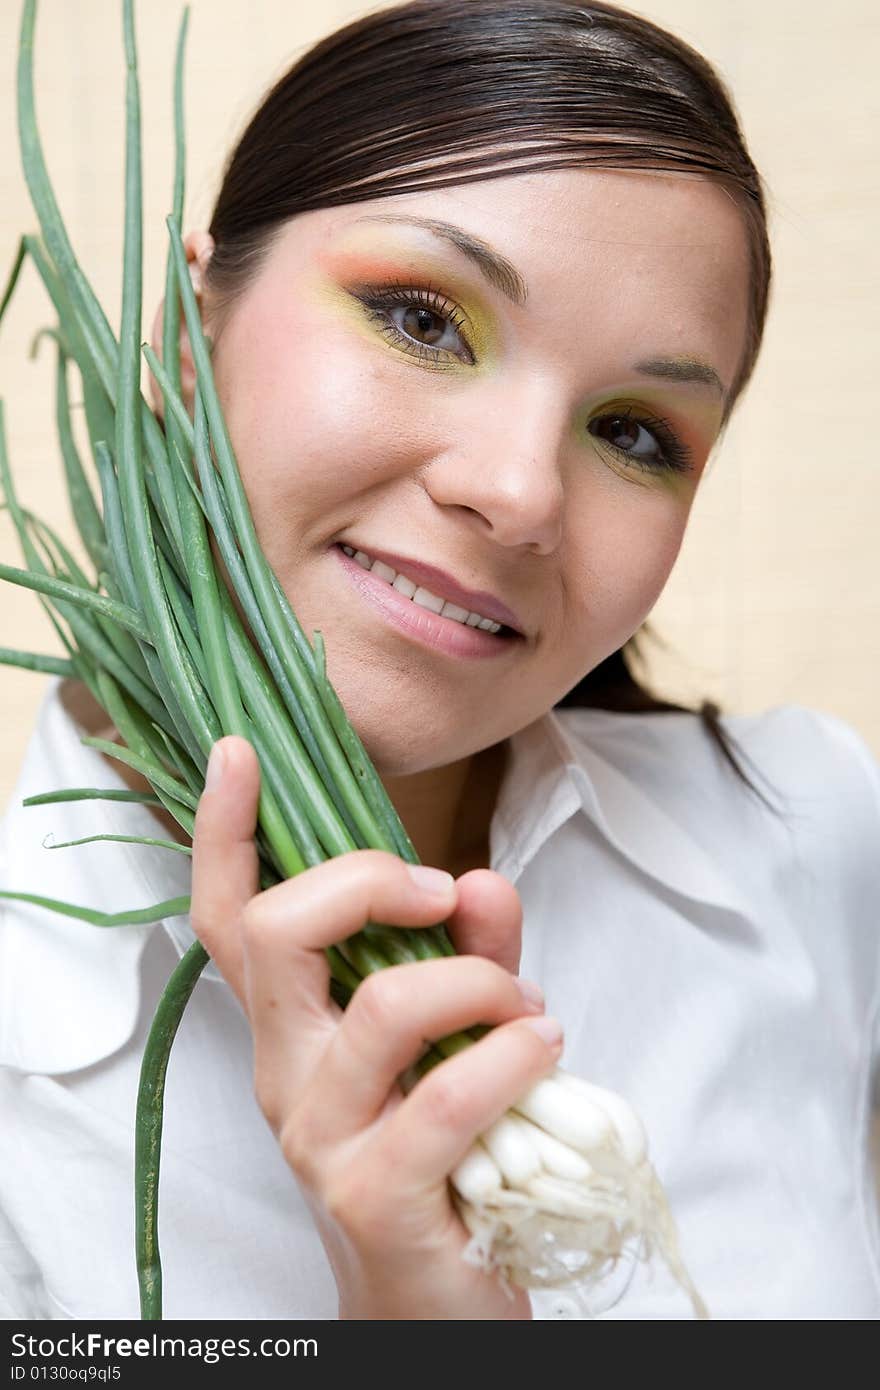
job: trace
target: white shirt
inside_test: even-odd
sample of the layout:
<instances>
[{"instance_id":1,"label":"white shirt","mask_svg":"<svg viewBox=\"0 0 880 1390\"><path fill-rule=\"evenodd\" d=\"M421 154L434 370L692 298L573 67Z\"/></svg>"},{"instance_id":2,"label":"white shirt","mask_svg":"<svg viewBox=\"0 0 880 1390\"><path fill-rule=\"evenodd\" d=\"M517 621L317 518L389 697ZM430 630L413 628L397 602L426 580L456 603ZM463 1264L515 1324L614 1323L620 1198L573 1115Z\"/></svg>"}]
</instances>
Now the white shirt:
<instances>
[{"instance_id":1,"label":"white shirt","mask_svg":"<svg viewBox=\"0 0 880 1390\"><path fill-rule=\"evenodd\" d=\"M771 816L733 774L694 716L565 709L549 713L515 735L490 831L491 867L517 886L525 910L521 973L538 981L567 1032L562 1066L625 1095L646 1123L652 1159L676 1218L684 1260L714 1319L876 1319L880 1314L880 1237L868 1138L880 1010L880 767L860 734L833 714L789 705L722 721L750 759L745 768L768 795L784 794L787 825ZM187 919L103 930L30 905L0 899L0 1313L7 1318L138 1318L139 1308L133 1249L133 1132L140 1059L157 998L192 936ZM231 990L210 964L193 993L175 1041L167 1076L159 1212L165 1319L336 1319L336 1285L307 1207L253 1096L250 1028ZM99 753L84 746L51 678L2 827L0 881L4 887L117 912L189 892L190 857L163 848L101 842L53 851L42 844L99 833L163 834L145 805L96 801L21 808L23 797L65 786L124 786ZM598 1316L608 1319L678 1319L692 1316L689 1302L660 1264L638 1266L626 1297ZM576 1297L543 1291L531 1296L536 1318L585 1317Z\"/></svg>"}]
</instances>

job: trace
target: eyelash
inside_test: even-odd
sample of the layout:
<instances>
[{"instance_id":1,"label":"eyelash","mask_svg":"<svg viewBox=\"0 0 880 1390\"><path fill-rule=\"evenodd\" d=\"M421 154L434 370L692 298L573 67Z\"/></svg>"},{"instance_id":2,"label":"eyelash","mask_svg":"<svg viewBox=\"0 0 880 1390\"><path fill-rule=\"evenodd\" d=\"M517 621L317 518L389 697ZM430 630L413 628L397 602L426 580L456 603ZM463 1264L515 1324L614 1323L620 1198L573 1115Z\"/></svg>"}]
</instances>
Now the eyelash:
<instances>
[{"instance_id":1,"label":"eyelash","mask_svg":"<svg viewBox=\"0 0 880 1390\"><path fill-rule=\"evenodd\" d=\"M643 472L658 474L663 473L684 474L694 471L693 454L690 448L681 441L668 421L661 417L640 414L632 407L605 413L590 423L603 420L629 421L645 429L656 437L661 447L663 462L651 464L605 440L600 441L622 456L628 466Z\"/></svg>"},{"instance_id":2,"label":"eyelash","mask_svg":"<svg viewBox=\"0 0 880 1390\"><path fill-rule=\"evenodd\" d=\"M442 354L429 346L417 344L389 321L384 310L396 304L415 305L425 308L448 320L457 329L470 357L469 365L473 365L475 359L468 339L461 330L467 319L463 312L443 296L441 292L430 285L418 288L397 282L387 284L362 287L354 295L369 312L371 317L380 325L381 331L411 355L428 360L437 365L442 359Z\"/></svg>"},{"instance_id":3,"label":"eyelash","mask_svg":"<svg viewBox=\"0 0 880 1390\"><path fill-rule=\"evenodd\" d=\"M466 316L437 289L429 284L417 288L398 281L385 284L365 286L352 293L365 308L382 333L408 354L437 366L443 361L440 350L416 343L387 319L387 309L395 304L417 305L430 310L454 326L466 348L472 365L475 361L472 349L461 327L467 320ZM630 405L622 410L606 413L595 420L619 420L630 421L653 433L661 447L663 459L660 463L648 464L606 440L599 441L626 461L626 466L642 472L658 474L663 472L681 474L693 471L693 452L681 441L668 421L663 418L637 413Z\"/></svg>"}]
</instances>

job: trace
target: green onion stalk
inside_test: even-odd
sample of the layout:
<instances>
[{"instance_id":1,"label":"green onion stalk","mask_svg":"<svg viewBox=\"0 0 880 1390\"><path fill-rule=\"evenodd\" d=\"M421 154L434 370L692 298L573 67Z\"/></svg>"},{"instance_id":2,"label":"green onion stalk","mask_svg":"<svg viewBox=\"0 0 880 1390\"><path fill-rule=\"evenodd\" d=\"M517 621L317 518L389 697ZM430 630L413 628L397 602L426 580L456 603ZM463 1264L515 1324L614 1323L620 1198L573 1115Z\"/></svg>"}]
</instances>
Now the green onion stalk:
<instances>
[{"instance_id":1,"label":"green onion stalk","mask_svg":"<svg viewBox=\"0 0 880 1390\"><path fill-rule=\"evenodd\" d=\"M126 71L124 272L120 333L116 337L76 257L50 183L36 121L33 68L36 0L23 0L17 75L19 135L24 172L40 231L22 238L0 305L1 321L26 259L36 268L57 320L35 336L31 356L45 337L56 353L55 417L68 498L89 573L52 529L20 503L12 479L0 400L0 485L26 566L0 565L0 579L35 590L67 656L52 656L0 648L0 663L81 681L112 721L122 743L87 737L81 741L134 769L149 782L151 793L72 787L29 798L27 804L102 797L163 807L191 838L211 747L222 735L240 734L254 745L261 772L256 841L261 889L357 848L380 848L415 864L419 857L327 675L322 633L308 640L260 547L219 400L181 236L185 173L183 71L188 9L182 12L173 74L175 161L168 241L161 362L141 339L142 297L141 121L133 0L121 3ZM472 1236L464 1258L523 1287L592 1287L637 1245L636 1258L647 1258L655 1243L691 1297L699 1317L707 1314L678 1257L675 1232L662 1189L646 1157L644 1132L624 1099L556 1069L476 1142L450 1177L452 1197ZM135 1244L142 1319L162 1319L162 1276L158 1236L158 1194L165 1076L176 1029L209 956L198 940L182 956L158 1003L142 1060L135 1119ZM444 924L416 930L367 921L362 930L327 951L332 995L344 1009L366 975L395 964L455 953ZM24 901L104 928L155 922L190 911L189 896L109 914L24 891L2 891L0 897ZM482 1025L435 1042L401 1082L408 1085L488 1031ZM93 468L91 481L74 436L68 387L69 364L79 372ZM181 303L197 368L192 417L182 402L179 341ZM164 429L140 391L142 352L163 393ZM64 842L58 849L98 839L139 842L192 853L170 839L105 835ZM213 562L212 539L225 566L237 603Z\"/></svg>"}]
</instances>

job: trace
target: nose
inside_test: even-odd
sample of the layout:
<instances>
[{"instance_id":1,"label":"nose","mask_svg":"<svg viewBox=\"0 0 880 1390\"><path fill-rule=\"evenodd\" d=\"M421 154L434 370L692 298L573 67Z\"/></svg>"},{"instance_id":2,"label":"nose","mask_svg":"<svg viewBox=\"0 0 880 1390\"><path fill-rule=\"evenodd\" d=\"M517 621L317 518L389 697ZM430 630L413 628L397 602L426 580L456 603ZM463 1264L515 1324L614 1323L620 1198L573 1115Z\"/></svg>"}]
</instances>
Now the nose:
<instances>
[{"instance_id":1,"label":"nose","mask_svg":"<svg viewBox=\"0 0 880 1390\"><path fill-rule=\"evenodd\" d=\"M474 515L497 544L547 555L559 547L562 535L564 496L563 462L568 442L568 406L562 404L559 390L537 377L512 389L509 377L504 391L463 414L459 396L449 430L454 439L422 474L423 485L437 505L462 508Z\"/></svg>"}]
</instances>

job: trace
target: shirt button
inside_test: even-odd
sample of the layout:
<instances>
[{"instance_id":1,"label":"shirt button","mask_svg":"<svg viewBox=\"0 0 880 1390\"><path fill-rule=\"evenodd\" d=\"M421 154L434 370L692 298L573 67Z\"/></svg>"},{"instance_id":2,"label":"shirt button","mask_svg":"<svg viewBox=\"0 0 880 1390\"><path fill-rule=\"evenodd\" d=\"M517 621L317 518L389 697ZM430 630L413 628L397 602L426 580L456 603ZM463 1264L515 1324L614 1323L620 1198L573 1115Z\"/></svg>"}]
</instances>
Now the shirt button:
<instances>
[{"instance_id":1,"label":"shirt button","mask_svg":"<svg viewBox=\"0 0 880 1390\"><path fill-rule=\"evenodd\" d=\"M577 1302L571 1297L564 1295L560 1295L554 1298L550 1309L551 1317L557 1319L582 1319L583 1315Z\"/></svg>"}]
</instances>

